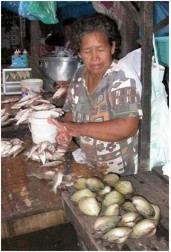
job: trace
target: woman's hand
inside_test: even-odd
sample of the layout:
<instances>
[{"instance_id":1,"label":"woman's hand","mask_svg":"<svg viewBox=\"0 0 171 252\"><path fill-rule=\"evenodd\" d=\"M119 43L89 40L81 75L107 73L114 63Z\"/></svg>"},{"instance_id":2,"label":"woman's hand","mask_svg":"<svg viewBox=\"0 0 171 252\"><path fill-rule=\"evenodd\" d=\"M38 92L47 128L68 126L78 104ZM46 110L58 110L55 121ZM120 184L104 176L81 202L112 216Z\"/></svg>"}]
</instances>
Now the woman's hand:
<instances>
[{"instance_id":1,"label":"woman's hand","mask_svg":"<svg viewBox=\"0 0 171 252\"><path fill-rule=\"evenodd\" d=\"M57 131L58 133L56 137L56 140L59 145L64 147L68 147L68 146L70 143L72 139L72 136L70 136L66 127L63 123L58 121L54 118L53 117L49 117L48 120L48 122L56 126L57 126Z\"/></svg>"}]
</instances>

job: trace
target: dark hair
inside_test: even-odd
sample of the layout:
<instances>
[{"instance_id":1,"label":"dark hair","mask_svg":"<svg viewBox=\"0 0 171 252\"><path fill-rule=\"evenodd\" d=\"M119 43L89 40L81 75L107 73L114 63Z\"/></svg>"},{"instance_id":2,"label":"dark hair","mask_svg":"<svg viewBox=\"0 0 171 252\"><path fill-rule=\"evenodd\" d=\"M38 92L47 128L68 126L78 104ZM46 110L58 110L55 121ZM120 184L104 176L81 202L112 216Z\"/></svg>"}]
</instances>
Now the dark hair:
<instances>
[{"instance_id":1,"label":"dark hair","mask_svg":"<svg viewBox=\"0 0 171 252\"><path fill-rule=\"evenodd\" d=\"M74 52L77 56L80 50L80 49L82 37L87 34L97 31L103 32L107 39L110 45L112 46L112 43L114 40L116 48L113 57L113 58L117 58L117 57L120 52L121 40L121 36L117 25L115 21L106 16L100 14L96 14L95 16L90 17L86 19L76 21L72 26L71 38L71 42L70 47Z\"/></svg>"}]
</instances>

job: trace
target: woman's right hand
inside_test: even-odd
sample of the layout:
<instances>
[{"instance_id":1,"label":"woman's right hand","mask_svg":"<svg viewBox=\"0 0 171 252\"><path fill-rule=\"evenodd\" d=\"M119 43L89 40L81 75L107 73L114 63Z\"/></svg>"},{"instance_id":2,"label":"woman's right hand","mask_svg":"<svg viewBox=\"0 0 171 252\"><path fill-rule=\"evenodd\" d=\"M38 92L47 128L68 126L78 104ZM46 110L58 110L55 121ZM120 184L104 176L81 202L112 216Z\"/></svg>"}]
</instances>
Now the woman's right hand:
<instances>
[{"instance_id":1,"label":"woman's right hand","mask_svg":"<svg viewBox=\"0 0 171 252\"><path fill-rule=\"evenodd\" d=\"M63 147L68 147L72 139L72 137L68 134L64 132L62 133L58 133L57 137L56 135L56 140L57 144L58 144Z\"/></svg>"},{"instance_id":2,"label":"woman's right hand","mask_svg":"<svg viewBox=\"0 0 171 252\"><path fill-rule=\"evenodd\" d=\"M49 117L48 120L48 122L56 126L57 126L57 131L58 133L56 137L56 140L59 145L64 147L68 147L68 146L70 143L72 139L72 135L71 137L68 133L68 131L66 127L62 122L58 121L54 118L53 117Z\"/></svg>"}]
</instances>

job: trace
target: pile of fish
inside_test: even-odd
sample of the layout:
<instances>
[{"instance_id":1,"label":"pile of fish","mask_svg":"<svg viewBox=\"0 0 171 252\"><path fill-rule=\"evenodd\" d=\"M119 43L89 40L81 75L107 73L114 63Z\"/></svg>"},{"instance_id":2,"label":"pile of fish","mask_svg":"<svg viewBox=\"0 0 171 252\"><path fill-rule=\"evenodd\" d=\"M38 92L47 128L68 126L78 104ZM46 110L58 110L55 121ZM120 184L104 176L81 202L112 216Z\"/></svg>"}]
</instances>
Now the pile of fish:
<instances>
[{"instance_id":1,"label":"pile of fish","mask_svg":"<svg viewBox=\"0 0 171 252\"><path fill-rule=\"evenodd\" d=\"M10 124L15 122L17 127L18 126L21 124L27 124L30 117L33 111L45 111L49 110L54 111L58 113L59 117L63 115L64 111L60 108L56 108L55 105L51 104L50 100L47 100L43 99L41 95L36 93L31 92L26 96L22 97L21 99L15 98L9 98L1 102L2 103L15 103L11 106L11 110L12 109L20 110L16 113L15 117L13 116L9 113L5 112L6 111L5 107L1 112L1 124L2 128L4 126L10 125Z\"/></svg>"},{"instance_id":2,"label":"pile of fish","mask_svg":"<svg viewBox=\"0 0 171 252\"><path fill-rule=\"evenodd\" d=\"M38 144L34 144L30 150L24 153L27 157L26 161L27 160L30 159L34 161L36 161L42 163L42 166L55 166L62 163L65 159L64 160L64 156L67 150L65 148L61 147L56 144L53 144L48 141L43 141Z\"/></svg>"},{"instance_id":3,"label":"pile of fish","mask_svg":"<svg viewBox=\"0 0 171 252\"><path fill-rule=\"evenodd\" d=\"M59 189L68 187L73 186L73 180L72 175L64 175L62 171L55 171L50 170L43 172L39 173L31 172L32 173L28 174L28 177L35 177L39 179L51 180L48 184L52 185L52 187L50 191L54 192L56 195L58 187Z\"/></svg>"},{"instance_id":4,"label":"pile of fish","mask_svg":"<svg viewBox=\"0 0 171 252\"><path fill-rule=\"evenodd\" d=\"M14 122L14 120L11 114L7 112L6 113L6 108L2 108L4 109L1 109L1 127L3 127L9 125Z\"/></svg>"},{"instance_id":5,"label":"pile of fish","mask_svg":"<svg viewBox=\"0 0 171 252\"><path fill-rule=\"evenodd\" d=\"M6 139L7 138L3 139L2 137L1 142L1 157L15 157L25 149L24 144L24 142L19 139L20 138Z\"/></svg>"},{"instance_id":6,"label":"pile of fish","mask_svg":"<svg viewBox=\"0 0 171 252\"><path fill-rule=\"evenodd\" d=\"M128 238L132 238L149 237L155 235L157 226L159 222L160 218L160 209L158 205L151 203L144 197L139 195L135 195L133 187L131 182L127 180L121 180L117 174L112 173L106 175L101 179L96 177L90 178L78 178L74 185L76 191L72 194L70 198L73 202L77 204L80 210L85 214L91 216L96 216L93 228L94 232L97 237L102 239L103 242L108 243L121 243L125 242Z\"/></svg>"}]
</instances>

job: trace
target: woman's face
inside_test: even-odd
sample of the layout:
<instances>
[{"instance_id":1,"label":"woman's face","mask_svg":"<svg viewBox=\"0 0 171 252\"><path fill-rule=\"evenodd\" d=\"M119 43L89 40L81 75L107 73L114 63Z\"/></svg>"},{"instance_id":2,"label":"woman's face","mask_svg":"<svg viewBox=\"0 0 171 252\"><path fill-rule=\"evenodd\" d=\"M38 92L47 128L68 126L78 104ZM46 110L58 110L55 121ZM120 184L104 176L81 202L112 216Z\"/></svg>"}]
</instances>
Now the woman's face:
<instances>
[{"instance_id":1,"label":"woman's face","mask_svg":"<svg viewBox=\"0 0 171 252\"><path fill-rule=\"evenodd\" d=\"M85 65L90 72L94 74L104 74L104 72L108 69L111 64L112 60L112 54L114 53L115 49L115 43L113 43L112 47L108 42L108 41L106 37L102 32L97 31L89 34L84 35L82 39L80 50L80 55Z\"/></svg>"}]
</instances>

